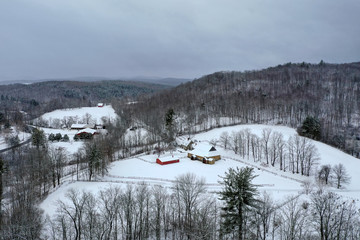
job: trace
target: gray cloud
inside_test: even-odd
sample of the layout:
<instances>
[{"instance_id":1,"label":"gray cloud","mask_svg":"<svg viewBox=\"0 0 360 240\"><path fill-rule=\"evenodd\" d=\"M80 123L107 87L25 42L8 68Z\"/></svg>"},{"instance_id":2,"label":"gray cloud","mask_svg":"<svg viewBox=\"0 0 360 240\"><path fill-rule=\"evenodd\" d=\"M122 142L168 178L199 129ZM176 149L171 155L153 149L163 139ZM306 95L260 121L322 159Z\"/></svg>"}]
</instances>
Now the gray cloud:
<instances>
[{"instance_id":1,"label":"gray cloud","mask_svg":"<svg viewBox=\"0 0 360 240\"><path fill-rule=\"evenodd\" d=\"M301 1L275 0L271 1L261 0L226 0L222 1L216 0L134 0L130 1L114 0L52 0L12 0L0 2L0 80L55 78L84 76L129 77L133 76L186 77L193 78L219 70L246 70L257 69L287 62L318 62L322 59L335 63L359 61L360 51L360 33L358 24L360 20L360 2L356 0L334 1L336 0Z\"/></svg>"}]
</instances>

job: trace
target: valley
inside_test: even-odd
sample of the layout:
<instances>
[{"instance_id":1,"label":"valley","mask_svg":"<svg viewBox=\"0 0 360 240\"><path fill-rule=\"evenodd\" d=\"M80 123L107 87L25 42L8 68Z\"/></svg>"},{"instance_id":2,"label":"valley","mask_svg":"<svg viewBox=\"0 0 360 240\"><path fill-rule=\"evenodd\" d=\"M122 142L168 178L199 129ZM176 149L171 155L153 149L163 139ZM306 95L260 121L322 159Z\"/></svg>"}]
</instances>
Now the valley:
<instances>
[{"instance_id":1,"label":"valley","mask_svg":"<svg viewBox=\"0 0 360 240\"><path fill-rule=\"evenodd\" d=\"M211 235L210 239L220 239L224 208L223 196L225 190L232 187L224 182L224 178L232 171L251 171L255 198L251 201L257 204L246 210L248 220L243 225L251 229L247 234L251 236L261 229L263 238L281 239L294 233L300 239L313 237L319 234L316 226L323 224L315 213L320 213L318 207L329 203L328 216L347 217L340 225L335 222L331 223L335 230L358 235L357 229L345 229L342 224L360 225L358 213L360 206L360 161L357 157L359 149L356 94L358 90L357 76L352 83L349 73L343 73L347 83L337 88L332 78L328 79L329 84L318 92L330 90L329 101L320 97L306 99L314 92L309 86L302 86L305 92L297 96L298 86L304 73L304 66L295 64L266 69L256 73L217 73L172 88L131 97L113 98L100 98L68 104L63 109L60 102L52 106L49 111L32 101L32 114L16 110L0 112L2 117L1 148L5 150L1 157L3 169L11 169L2 172L3 185L2 212L20 216L12 207L17 205L28 218L38 218L33 228L41 232L41 239L53 239L75 237L80 223L84 229L91 228L80 234L84 239L96 238L105 233L117 238L123 238L129 234L140 239L157 236L161 239L179 239L195 234L198 238ZM330 106L340 96L336 91L344 92L346 99L356 100L354 105L344 114L326 112L320 102ZM287 231L291 223L306 229L306 233L301 232L293 233ZM12 220L27 225L26 217L14 220L4 216L7 226L14 227ZM313 78L323 66L311 65L309 73ZM275 88L284 80L291 82L289 89L283 90ZM294 80L283 77L282 73L291 71L299 76ZM280 79L269 85L262 85L258 82L272 81L274 70ZM342 71L343 66L326 65L327 75L333 68ZM291 220L289 215L296 212L299 217ZM294 92L286 102L284 96L290 92ZM358 70L357 65L351 64L356 76ZM79 207L85 212L80 216L77 212ZM259 219L266 219L265 227ZM348 102L342 101L341 106L345 106ZM28 100L18 102L20 106ZM73 225L73 219L79 222Z\"/></svg>"}]
</instances>

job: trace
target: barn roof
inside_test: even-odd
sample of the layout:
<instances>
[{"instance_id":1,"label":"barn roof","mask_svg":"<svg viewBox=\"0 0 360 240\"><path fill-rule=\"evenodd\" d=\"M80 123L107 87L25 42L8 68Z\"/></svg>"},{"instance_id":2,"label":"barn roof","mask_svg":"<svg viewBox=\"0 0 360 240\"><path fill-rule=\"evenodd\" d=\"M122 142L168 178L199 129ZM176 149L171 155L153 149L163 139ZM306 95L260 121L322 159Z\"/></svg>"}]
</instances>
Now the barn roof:
<instances>
[{"instance_id":1,"label":"barn roof","mask_svg":"<svg viewBox=\"0 0 360 240\"><path fill-rule=\"evenodd\" d=\"M175 160L179 160L179 157L175 156L171 156L171 155L169 156L162 156L158 157L159 160L163 162L171 161Z\"/></svg>"},{"instance_id":2,"label":"barn roof","mask_svg":"<svg viewBox=\"0 0 360 240\"><path fill-rule=\"evenodd\" d=\"M84 133L89 133L93 134L97 133L97 130L95 130L90 128L86 128L81 130L80 129L77 133L77 134Z\"/></svg>"}]
</instances>

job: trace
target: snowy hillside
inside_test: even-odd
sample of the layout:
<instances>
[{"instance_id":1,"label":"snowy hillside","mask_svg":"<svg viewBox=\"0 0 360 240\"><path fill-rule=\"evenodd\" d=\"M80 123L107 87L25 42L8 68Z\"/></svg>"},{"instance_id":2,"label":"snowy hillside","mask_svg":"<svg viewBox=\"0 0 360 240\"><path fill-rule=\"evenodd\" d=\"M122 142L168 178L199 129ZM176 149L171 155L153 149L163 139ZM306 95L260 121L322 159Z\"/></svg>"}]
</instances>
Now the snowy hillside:
<instances>
[{"instance_id":1,"label":"snowy hillside","mask_svg":"<svg viewBox=\"0 0 360 240\"><path fill-rule=\"evenodd\" d=\"M26 141L31 135L32 134L21 131L15 127L11 127L10 129L7 129L1 132L0 137L0 150L10 147L9 143L9 139L17 136L19 141L19 143Z\"/></svg>"},{"instance_id":2,"label":"snowy hillside","mask_svg":"<svg viewBox=\"0 0 360 240\"><path fill-rule=\"evenodd\" d=\"M106 105L102 107L88 107L76 108L56 110L52 112L47 113L41 116L41 118L37 119L35 122L41 121L47 123L48 126L55 128L63 127L64 123L71 121L73 123L86 123L101 124L103 123L103 119L107 119L109 121L113 121L118 117L111 105Z\"/></svg>"},{"instance_id":3,"label":"snowy hillside","mask_svg":"<svg viewBox=\"0 0 360 240\"><path fill-rule=\"evenodd\" d=\"M180 163L165 165L159 165L155 163L157 155L140 155L112 163L106 176L98 179L92 182L73 182L71 177L67 178L62 186L46 198L41 205L46 214L53 215L56 210L56 201L60 199L64 200L65 193L71 188L75 188L81 190L88 190L95 193L111 185L117 185L124 186L127 184L137 184L145 182L151 185L161 185L170 187L177 176L181 174L190 172L206 179L208 190L211 192L220 190L221 186L218 182L228 168L250 166L255 168L255 174L259 176L254 179L254 183L259 184L259 190L268 192L272 197L278 201L282 201L288 195L300 195L303 189L302 184L305 180L310 180L315 183L314 176L307 177L282 171L274 167L265 166L259 162L255 162L250 159L243 158L235 153L231 150L226 150L219 146L215 146L223 158L212 165L207 165L195 160L190 160L187 156L186 150L178 149L173 153L176 157L180 159ZM352 157L336 149L316 141L311 141L318 149L320 157L318 165L343 163L352 179L350 184L344 189L337 190L334 187L333 190L347 197L359 201L360 191L358 184L360 180L360 160ZM283 134L285 140L297 134L295 130L287 127L279 126L257 125L239 125L235 126L215 129L204 133L198 134L192 138L198 141L207 142L218 138L224 132L233 133L231 132L247 129L259 136L265 128L270 128L274 132L279 132ZM166 155L160 155L161 158Z\"/></svg>"}]
</instances>

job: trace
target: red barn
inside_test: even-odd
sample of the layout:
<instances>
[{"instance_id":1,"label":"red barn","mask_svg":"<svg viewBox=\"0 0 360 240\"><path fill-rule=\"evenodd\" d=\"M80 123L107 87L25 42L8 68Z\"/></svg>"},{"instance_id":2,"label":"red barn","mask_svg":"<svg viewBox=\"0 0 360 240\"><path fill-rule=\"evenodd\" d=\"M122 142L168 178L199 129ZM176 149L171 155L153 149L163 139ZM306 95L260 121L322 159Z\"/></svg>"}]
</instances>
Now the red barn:
<instances>
[{"instance_id":1,"label":"red barn","mask_svg":"<svg viewBox=\"0 0 360 240\"><path fill-rule=\"evenodd\" d=\"M84 128L86 129L79 130L76 134L77 135L81 135L83 133L91 134L93 135L98 134L97 130L92 129L88 128Z\"/></svg>"},{"instance_id":2,"label":"red barn","mask_svg":"<svg viewBox=\"0 0 360 240\"><path fill-rule=\"evenodd\" d=\"M161 165L166 165L168 164L177 163L181 161L177 158L173 156L168 156L166 157L161 157L160 159L160 157L156 159L156 163L160 164Z\"/></svg>"}]
</instances>

